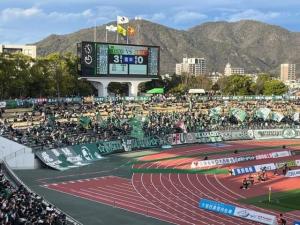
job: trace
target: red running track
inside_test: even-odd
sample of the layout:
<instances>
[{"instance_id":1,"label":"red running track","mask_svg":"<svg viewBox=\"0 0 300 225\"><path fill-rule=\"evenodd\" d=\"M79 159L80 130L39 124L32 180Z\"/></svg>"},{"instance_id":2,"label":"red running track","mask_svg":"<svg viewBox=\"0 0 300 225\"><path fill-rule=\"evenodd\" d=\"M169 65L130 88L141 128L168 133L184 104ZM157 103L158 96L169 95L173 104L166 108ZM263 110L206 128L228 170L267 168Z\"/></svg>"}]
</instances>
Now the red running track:
<instances>
[{"instance_id":1,"label":"red running track","mask_svg":"<svg viewBox=\"0 0 300 225\"><path fill-rule=\"evenodd\" d=\"M53 184L43 185L46 188L69 194L78 197L120 208L140 214L152 217L175 224L185 225L189 225L193 224L198 225L243 225L260 224L255 222L243 220L239 218L225 216L199 209L198 205L200 198L206 198L247 208L270 214L279 215L276 212L247 205L243 205L237 202L238 199L249 197L249 192L238 189L239 185L232 177L221 175L181 174L151 174L135 173L131 180L112 176L89 179L77 180ZM224 150L239 148L265 146L276 146L286 144L291 144L291 142L277 141L263 141L256 143L252 141L245 143L235 142L231 145L224 147ZM176 149L172 150L172 154L184 155L201 151L220 151L220 148L213 147L205 145L199 147ZM174 161L167 163L147 163L135 165L138 168L167 168L174 167ZM300 214L297 210L296 212L285 213L289 223L295 220L300 220ZM182 165L190 163L191 158L181 158L176 160L176 165ZM154 154L154 159L169 156L170 152ZM242 164L256 164L259 162L253 161ZM263 184L257 186L257 190L262 190ZM271 181L275 183L280 181L279 179ZM152 159L147 156L147 160ZM259 154L265 151L259 151ZM266 160L260 160L261 163ZM263 185L267 186L268 182Z\"/></svg>"}]
</instances>

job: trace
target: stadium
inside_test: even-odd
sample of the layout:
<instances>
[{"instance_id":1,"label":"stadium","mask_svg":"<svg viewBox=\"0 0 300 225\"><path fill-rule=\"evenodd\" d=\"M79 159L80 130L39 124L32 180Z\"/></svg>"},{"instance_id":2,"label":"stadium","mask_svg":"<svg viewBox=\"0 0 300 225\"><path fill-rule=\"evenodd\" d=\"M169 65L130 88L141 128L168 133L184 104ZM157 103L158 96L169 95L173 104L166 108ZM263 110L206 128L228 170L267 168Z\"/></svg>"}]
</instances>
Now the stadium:
<instances>
[{"instance_id":1,"label":"stadium","mask_svg":"<svg viewBox=\"0 0 300 225\"><path fill-rule=\"evenodd\" d=\"M288 90L284 83L267 74L260 74L254 83L247 75L234 74L220 78L219 83L205 82L200 75L184 74L165 79L161 76L161 68L164 62L161 58L165 46L135 43L130 38L135 35L135 28L126 17L117 16L117 26L111 25L105 27L106 42L98 42L90 38L76 42L76 54L55 54L39 59L33 59L10 47L0 53L0 173L0 224L7 225L35 224L58 225L94 225L98 224L163 225L171 224L186 225L249 225L261 224L274 225L300 225L300 97ZM108 32L117 32L117 42L108 42ZM207 91L201 87L206 84L211 88ZM192 58L196 61L203 62L202 58Z\"/></svg>"}]
</instances>

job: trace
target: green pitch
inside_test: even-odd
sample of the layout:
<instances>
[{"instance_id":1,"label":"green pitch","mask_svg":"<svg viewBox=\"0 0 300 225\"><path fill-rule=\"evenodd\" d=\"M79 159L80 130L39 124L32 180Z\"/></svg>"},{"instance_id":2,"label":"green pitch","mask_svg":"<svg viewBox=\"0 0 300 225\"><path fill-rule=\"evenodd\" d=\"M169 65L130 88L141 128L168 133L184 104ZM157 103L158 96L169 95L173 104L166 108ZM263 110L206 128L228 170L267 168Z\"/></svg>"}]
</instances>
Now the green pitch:
<instances>
[{"instance_id":1,"label":"green pitch","mask_svg":"<svg viewBox=\"0 0 300 225\"><path fill-rule=\"evenodd\" d=\"M287 212L295 210L300 210L300 189L289 191L284 192L280 192L272 193L271 196L271 202L269 202L269 195L265 195L252 198L251 198L240 200L240 202L248 204L255 205L262 208L267 208L276 210L282 212Z\"/></svg>"}]
</instances>

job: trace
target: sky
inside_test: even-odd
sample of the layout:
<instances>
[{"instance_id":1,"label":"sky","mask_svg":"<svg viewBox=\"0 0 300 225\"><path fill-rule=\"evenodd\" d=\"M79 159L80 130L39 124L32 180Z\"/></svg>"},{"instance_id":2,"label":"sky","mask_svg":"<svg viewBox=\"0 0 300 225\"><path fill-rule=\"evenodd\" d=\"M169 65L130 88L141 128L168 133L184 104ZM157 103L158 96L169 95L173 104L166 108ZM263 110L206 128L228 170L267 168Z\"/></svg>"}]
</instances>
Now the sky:
<instances>
[{"instance_id":1,"label":"sky","mask_svg":"<svg viewBox=\"0 0 300 225\"><path fill-rule=\"evenodd\" d=\"M234 22L245 19L256 20L280 26L289 30L300 32L300 0L0 0L0 44L24 44L33 43L41 40L52 34L66 34L74 32L84 28L93 27L95 23L101 25L116 20L117 15L126 16L132 19L138 16L150 21L158 23L177 29L181 29L185 30L205 22L220 21Z\"/></svg>"}]
</instances>

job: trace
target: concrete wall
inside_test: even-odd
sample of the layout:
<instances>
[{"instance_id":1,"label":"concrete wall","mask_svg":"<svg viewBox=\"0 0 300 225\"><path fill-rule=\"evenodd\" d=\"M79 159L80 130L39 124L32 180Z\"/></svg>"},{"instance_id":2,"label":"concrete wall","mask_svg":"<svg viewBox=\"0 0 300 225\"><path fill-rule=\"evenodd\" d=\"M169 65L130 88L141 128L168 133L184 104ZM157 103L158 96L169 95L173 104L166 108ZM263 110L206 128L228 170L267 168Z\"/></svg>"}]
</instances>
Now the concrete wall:
<instances>
[{"instance_id":1,"label":"concrete wall","mask_svg":"<svg viewBox=\"0 0 300 225\"><path fill-rule=\"evenodd\" d=\"M9 166L13 169L34 169L38 167L39 165L37 160L36 160L31 148L25 146L5 138L0 136L0 159L2 159L6 161Z\"/></svg>"}]
</instances>

